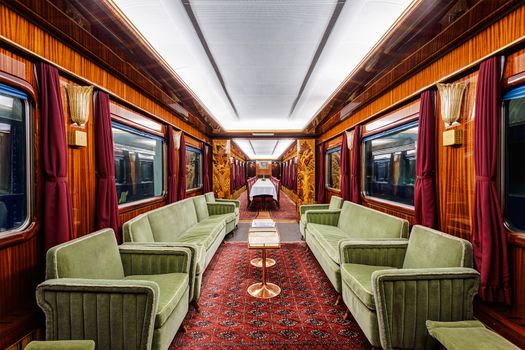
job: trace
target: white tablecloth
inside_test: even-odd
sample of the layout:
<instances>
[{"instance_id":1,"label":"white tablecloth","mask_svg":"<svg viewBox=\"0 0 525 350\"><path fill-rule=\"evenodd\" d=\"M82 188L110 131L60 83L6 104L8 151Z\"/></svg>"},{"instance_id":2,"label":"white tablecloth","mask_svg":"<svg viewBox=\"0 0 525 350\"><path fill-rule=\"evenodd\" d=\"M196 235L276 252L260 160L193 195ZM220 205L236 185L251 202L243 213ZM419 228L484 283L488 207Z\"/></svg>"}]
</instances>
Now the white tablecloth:
<instances>
[{"instance_id":1,"label":"white tablecloth","mask_svg":"<svg viewBox=\"0 0 525 350\"><path fill-rule=\"evenodd\" d=\"M250 192L250 200L252 200L254 196L262 195L266 195L271 196L276 200L277 200L277 192L275 187L271 181L271 180L267 179L263 181L259 178L253 185Z\"/></svg>"}]
</instances>

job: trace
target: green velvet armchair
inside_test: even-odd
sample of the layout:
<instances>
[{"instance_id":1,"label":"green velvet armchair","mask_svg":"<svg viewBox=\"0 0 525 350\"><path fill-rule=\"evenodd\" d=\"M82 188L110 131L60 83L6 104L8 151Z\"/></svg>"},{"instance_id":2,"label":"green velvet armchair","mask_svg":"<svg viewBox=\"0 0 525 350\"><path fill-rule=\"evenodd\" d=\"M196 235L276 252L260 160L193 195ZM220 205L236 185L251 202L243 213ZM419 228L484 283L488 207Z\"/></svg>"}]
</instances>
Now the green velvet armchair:
<instances>
[{"instance_id":1,"label":"green velvet armchair","mask_svg":"<svg viewBox=\"0 0 525 350\"><path fill-rule=\"evenodd\" d=\"M118 246L113 231L109 229L104 229L54 247L47 252L46 271L46 280L37 287L36 295L38 304L45 314L46 340L94 340L98 349L167 349L186 315L193 283L190 279L195 266L189 249L180 247L154 248L135 245L126 245Z\"/></svg>"},{"instance_id":2,"label":"green velvet armchair","mask_svg":"<svg viewBox=\"0 0 525 350\"><path fill-rule=\"evenodd\" d=\"M353 241L341 242L340 249L343 300L373 346L381 346L385 349L422 349L435 347L435 341L428 334L425 324L426 320L445 321L470 320L473 316L473 299L479 289L479 273L471 268L473 263L471 244L467 241L421 226L415 225L412 230L408 242L400 240L388 241Z\"/></svg>"},{"instance_id":3,"label":"green velvet armchair","mask_svg":"<svg viewBox=\"0 0 525 350\"><path fill-rule=\"evenodd\" d=\"M308 204L300 206L300 232L303 238L305 237L305 228L307 221L306 212L313 210L319 211L324 210L340 210L343 204L343 198L336 196L332 196L329 204Z\"/></svg>"}]
</instances>

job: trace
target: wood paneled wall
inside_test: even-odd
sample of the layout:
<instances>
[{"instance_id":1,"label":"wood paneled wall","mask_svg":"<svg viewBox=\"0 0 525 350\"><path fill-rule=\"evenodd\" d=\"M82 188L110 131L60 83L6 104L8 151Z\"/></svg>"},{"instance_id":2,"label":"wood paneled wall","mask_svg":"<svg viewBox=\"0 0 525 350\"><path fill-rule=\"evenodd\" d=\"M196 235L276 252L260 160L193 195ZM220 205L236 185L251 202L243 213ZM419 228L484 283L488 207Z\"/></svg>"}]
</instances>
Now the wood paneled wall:
<instances>
[{"instance_id":1,"label":"wood paneled wall","mask_svg":"<svg viewBox=\"0 0 525 350\"><path fill-rule=\"evenodd\" d=\"M200 145L201 141L210 142L209 138L194 127L179 118L138 91L96 65L88 59L48 34L43 30L0 4L0 80L10 77L21 80L36 92L37 88L34 76L34 63L43 60L50 62L59 68L65 115L64 126L68 135L71 128L67 98L64 88L65 84L95 85L109 92L112 102L127 110L164 125L170 124L186 133L188 142ZM34 293L36 284L43 279L45 262L41 235L38 229L39 221L38 211L41 201L36 201L34 224L23 233L10 237L0 237L0 348L5 348L14 343L40 324L41 315L36 306ZM93 116L91 111L89 120L83 128L87 133L88 147L68 147L68 179L71 190L75 236L81 236L93 231L95 226L95 206L96 184ZM166 204L165 196L147 202L124 207L120 211L120 222L124 222L139 214ZM39 140L38 135L39 123L38 102L33 115L35 129L34 144L35 154L34 171L36 176L35 192L38 199L41 194L41 168L39 164Z\"/></svg>"}]
</instances>

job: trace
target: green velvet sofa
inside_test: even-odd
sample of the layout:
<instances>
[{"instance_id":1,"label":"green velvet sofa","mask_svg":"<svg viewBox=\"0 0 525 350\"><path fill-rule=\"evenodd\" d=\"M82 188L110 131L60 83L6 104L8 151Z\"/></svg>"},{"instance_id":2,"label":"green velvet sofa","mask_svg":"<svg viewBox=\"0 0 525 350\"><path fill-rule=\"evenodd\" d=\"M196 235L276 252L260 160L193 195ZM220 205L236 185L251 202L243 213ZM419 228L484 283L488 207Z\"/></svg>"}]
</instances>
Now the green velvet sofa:
<instances>
[{"instance_id":1,"label":"green velvet sofa","mask_svg":"<svg viewBox=\"0 0 525 350\"><path fill-rule=\"evenodd\" d=\"M425 227L416 225L412 229L408 242L398 241L343 241L340 246L343 299L349 310L373 346L380 346L386 349L421 349L436 348L435 340L430 337L425 326L426 320L443 321L470 320L473 316L473 298L477 293L479 285L479 273L472 268L472 247L468 241Z\"/></svg>"},{"instance_id":2,"label":"green velvet sofa","mask_svg":"<svg viewBox=\"0 0 525 350\"><path fill-rule=\"evenodd\" d=\"M300 232L303 238L305 238L305 229L307 221L306 218L306 212L312 210L337 210L342 208L343 202L343 198L336 196L332 196L329 204L308 204L300 206L300 223L299 221L300 228Z\"/></svg>"},{"instance_id":3,"label":"green velvet sofa","mask_svg":"<svg viewBox=\"0 0 525 350\"><path fill-rule=\"evenodd\" d=\"M64 340L60 341L33 341L28 344L23 350L95 350L95 342L91 340Z\"/></svg>"},{"instance_id":4,"label":"green velvet sofa","mask_svg":"<svg viewBox=\"0 0 525 350\"><path fill-rule=\"evenodd\" d=\"M340 256L339 252L341 242L348 240L387 240L398 239L407 241L409 221L393 216L345 200L341 210L309 210L305 212L306 218L306 242L338 293L342 292L341 283Z\"/></svg>"},{"instance_id":5,"label":"green velvet sofa","mask_svg":"<svg viewBox=\"0 0 525 350\"><path fill-rule=\"evenodd\" d=\"M104 229L52 248L47 252L46 265L46 281L38 285L36 292L37 303L45 314L45 326L46 340L94 340L98 349L167 349L187 314L195 266L190 250L182 247L161 249L134 245L124 245L118 246L112 229Z\"/></svg>"},{"instance_id":6,"label":"green velvet sofa","mask_svg":"<svg viewBox=\"0 0 525 350\"><path fill-rule=\"evenodd\" d=\"M233 230L235 226L235 203L207 203L204 194L173 203L137 216L123 224L123 232L124 242L138 243L152 247L156 246L160 247L177 246L189 248L195 257L196 264L193 293L190 298L196 302L200 296L202 275L222 242L229 229Z\"/></svg>"},{"instance_id":7,"label":"green velvet sofa","mask_svg":"<svg viewBox=\"0 0 525 350\"><path fill-rule=\"evenodd\" d=\"M239 200L227 199L216 199L215 196L214 192L208 192L204 194L207 203L232 203L236 206L235 207L234 211L236 219L235 220L235 226L237 226L239 222L240 218L240 202ZM227 231L228 233L232 231Z\"/></svg>"}]
</instances>

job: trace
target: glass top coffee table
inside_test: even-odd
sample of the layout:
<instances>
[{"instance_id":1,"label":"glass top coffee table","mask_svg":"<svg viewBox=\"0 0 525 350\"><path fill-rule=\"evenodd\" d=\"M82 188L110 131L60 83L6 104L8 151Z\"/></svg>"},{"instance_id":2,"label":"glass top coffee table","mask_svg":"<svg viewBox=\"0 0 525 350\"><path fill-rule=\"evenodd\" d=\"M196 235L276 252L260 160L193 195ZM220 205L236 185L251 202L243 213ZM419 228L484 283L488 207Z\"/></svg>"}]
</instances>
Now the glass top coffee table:
<instances>
[{"instance_id":1,"label":"glass top coffee table","mask_svg":"<svg viewBox=\"0 0 525 350\"><path fill-rule=\"evenodd\" d=\"M280 249L280 236L275 224L272 220L254 220L249 231L248 240L248 249L261 249L261 258L251 260L251 265L262 268L262 282L254 283L248 287L248 293L254 297L259 298L271 298L280 294L281 288L275 284L267 282L267 268L276 264L275 259L266 259L266 251L269 249Z\"/></svg>"}]
</instances>

